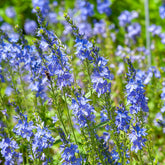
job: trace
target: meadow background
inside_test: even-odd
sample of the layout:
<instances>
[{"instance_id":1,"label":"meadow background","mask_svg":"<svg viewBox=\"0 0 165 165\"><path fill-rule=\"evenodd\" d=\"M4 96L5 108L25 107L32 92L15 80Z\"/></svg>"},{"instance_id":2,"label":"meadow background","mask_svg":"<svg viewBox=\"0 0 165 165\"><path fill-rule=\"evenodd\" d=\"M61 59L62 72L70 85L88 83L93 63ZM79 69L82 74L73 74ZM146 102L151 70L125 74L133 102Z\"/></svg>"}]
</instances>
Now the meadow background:
<instances>
[{"instance_id":1,"label":"meadow background","mask_svg":"<svg viewBox=\"0 0 165 165\"><path fill-rule=\"evenodd\" d=\"M165 2L160 0L149 0L147 12L145 0L138 0L134 1L128 0L71 0L0 0L0 7L0 129L0 164L45 164L82 165L109 164L122 165L126 164L139 165L157 164L165 165L165 25ZM148 13L150 18L145 18Z\"/></svg>"}]
</instances>

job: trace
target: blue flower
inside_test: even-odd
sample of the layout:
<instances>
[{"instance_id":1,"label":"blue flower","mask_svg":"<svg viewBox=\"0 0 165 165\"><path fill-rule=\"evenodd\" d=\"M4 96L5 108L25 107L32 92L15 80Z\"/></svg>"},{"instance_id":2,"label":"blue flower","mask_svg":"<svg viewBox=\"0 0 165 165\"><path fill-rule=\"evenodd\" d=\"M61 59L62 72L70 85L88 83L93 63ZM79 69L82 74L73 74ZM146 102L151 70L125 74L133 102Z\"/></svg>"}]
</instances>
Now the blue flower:
<instances>
[{"instance_id":1,"label":"blue flower","mask_svg":"<svg viewBox=\"0 0 165 165\"><path fill-rule=\"evenodd\" d=\"M97 9L100 14L101 14L105 13L108 17L109 16L111 15L111 11L110 7L109 7L111 3L110 0L106 0L102 1L103 0L97 0Z\"/></svg>"},{"instance_id":2,"label":"blue flower","mask_svg":"<svg viewBox=\"0 0 165 165\"><path fill-rule=\"evenodd\" d=\"M53 121L53 123L56 123L58 120L57 115L54 117L52 117Z\"/></svg>"},{"instance_id":3,"label":"blue flower","mask_svg":"<svg viewBox=\"0 0 165 165\"><path fill-rule=\"evenodd\" d=\"M101 120L100 118L101 122L103 122L110 120L108 119L107 110L103 110L100 112Z\"/></svg>"},{"instance_id":4,"label":"blue flower","mask_svg":"<svg viewBox=\"0 0 165 165\"><path fill-rule=\"evenodd\" d=\"M105 110L102 110L100 113L100 115L101 119L100 117L101 122L104 122L109 121L108 116L107 112L108 114L107 110L103 109ZM110 130L110 125L108 123L105 127L106 130Z\"/></svg>"},{"instance_id":5,"label":"blue flower","mask_svg":"<svg viewBox=\"0 0 165 165\"><path fill-rule=\"evenodd\" d=\"M115 164L120 165L117 163L119 159L120 159L119 154L114 148L111 153L112 159L115 163Z\"/></svg>"},{"instance_id":6,"label":"blue flower","mask_svg":"<svg viewBox=\"0 0 165 165\"><path fill-rule=\"evenodd\" d=\"M0 80L3 84L5 81L4 77L1 73L1 70L0 73Z\"/></svg>"},{"instance_id":7,"label":"blue flower","mask_svg":"<svg viewBox=\"0 0 165 165\"><path fill-rule=\"evenodd\" d=\"M116 112L117 114L115 123L117 127L118 131L122 130L126 132L127 132L127 131L129 128L131 118L132 117L128 116L128 111L126 111L125 107L121 106L122 107L118 107Z\"/></svg>"},{"instance_id":8,"label":"blue flower","mask_svg":"<svg viewBox=\"0 0 165 165\"><path fill-rule=\"evenodd\" d=\"M128 105L129 104L131 104L130 109L130 113L133 114L133 113L137 113L142 110L144 112L148 112L148 108L147 101L144 94L145 92L146 91L142 88L144 87L141 82L142 81L138 81L131 79L130 80L126 86L127 98Z\"/></svg>"},{"instance_id":9,"label":"blue flower","mask_svg":"<svg viewBox=\"0 0 165 165\"><path fill-rule=\"evenodd\" d=\"M99 35L99 34L105 38L106 36L106 25L104 20L100 20L99 22L94 23L94 27L93 31L94 35Z\"/></svg>"},{"instance_id":10,"label":"blue flower","mask_svg":"<svg viewBox=\"0 0 165 165\"><path fill-rule=\"evenodd\" d=\"M0 143L0 148L2 149L1 152L2 155L5 159L5 165L14 165L16 160L21 156L21 154L15 151L19 148L17 143L15 142L17 141L15 141L10 138L4 138L6 139L2 139L2 141Z\"/></svg>"},{"instance_id":11,"label":"blue flower","mask_svg":"<svg viewBox=\"0 0 165 165\"><path fill-rule=\"evenodd\" d=\"M165 17L165 4L163 4L163 5L159 7L159 13L161 18L164 19Z\"/></svg>"},{"instance_id":12,"label":"blue flower","mask_svg":"<svg viewBox=\"0 0 165 165\"><path fill-rule=\"evenodd\" d=\"M30 139L33 135L33 129L36 127L32 125L34 124L33 123L31 120L28 124L27 120L27 116L23 115L23 118L25 119L19 119L18 123L14 128L13 130L15 133L23 138L26 138L29 142L30 140Z\"/></svg>"},{"instance_id":13,"label":"blue flower","mask_svg":"<svg viewBox=\"0 0 165 165\"><path fill-rule=\"evenodd\" d=\"M3 19L0 15L0 23L1 21L2 23Z\"/></svg>"},{"instance_id":14,"label":"blue flower","mask_svg":"<svg viewBox=\"0 0 165 165\"><path fill-rule=\"evenodd\" d=\"M68 141L69 137L68 140L63 130L61 129L63 128L58 127L57 130L61 138L60 140L65 144L69 143Z\"/></svg>"},{"instance_id":15,"label":"blue flower","mask_svg":"<svg viewBox=\"0 0 165 165\"><path fill-rule=\"evenodd\" d=\"M87 38L92 37L92 27L90 23L86 22L78 22L77 24L79 29L79 33L82 35L85 35L83 36Z\"/></svg>"},{"instance_id":16,"label":"blue flower","mask_svg":"<svg viewBox=\"0 0 165 165\"><path fill-rule=\"evenodd\" d=\"M165 85L162 89L161 98L164 102L165 100Z\"/></svg>"},{"instance_id":17,"label":"blue flower","mask_svg":"<svg viewBox=\"0 0 165 165\"><path fill-rule=\"evenodd\" d=\"M94 13L94 5L86 1L78 0L77 1L77 2L79 9L81 12L81 18L83 21L87 20L88 17L93 15Z\"/></svg>"},{"instance_id":18,"label":"blue flower","mask_svg":"<svg viewBox=\"0 0 165 165\"><path fill-rule=\"evenodd\" d=\"M107 66L106 68L107 61L104 57L100 57L98 54L98 51L100 50L95 51L97 50L93 49L94 54L95 52L96 58L94 61L94 70L91 76L91 81L93 84L93 89L98 93L98 97L100 97L102 93L103 94L107 92L111 93L111 83L108 81L113 79L113 75L110 72L109 68Z\"/></svg>"},{"instance_id":19,"label":"blue flower","mask_svg":"<svg viewBox=\"0 0 165 165\"><path fill-rule=\"evenodd\" d=\"M14 89L9 86L6 88L5 94L8 96L10 96L14 90Z\"/></svg>"},{"instance_id":20,"label":"blue flower","mask_svg":"<svg viewBox=\"0 0 165 165\"><path fill-rule=\"evenodd\" d=\"M165 102L164 105L161 109L161 112L164 113L165 111Z\"/></svg>"},{"instance_id":21,"label":"blue flower","mask_svg":"<svg viewBox=\"0 0 165 165\"><path fill-rule=\"evenodd\" d=\"M111 92L111 83L108 83L106 79L105 81L100 75L100 74L95 72L91 77L92 81L91 81L93 84L93 89L98 93L98 97L102 96L100 95L105 93L108 92L106 91Z\"/></svg>"},{"instance_id":22,"label":"blue flower","mask_svg":"<svg viewBox=\"0 0 165 165\"><path fill-rule=\"evenodd\" d=\"M156 126L160 126L159 122L163 121L163 117L162 113L158 112L155 117L154 122L155 127Z\"/></svg>"},{"instance_id":23,"label":"blue flower","mask_svg":"<svg viewBox=\"0 0 165 165\"><path fill-rule=\"evenodd\" d=\"M146 129L142 128L139 127L137 123L135 127L134 125L133 128L132 132L129 136L130 139L132 143L131 150L132 151L136 150L134 151L137 152L138 150L142 150L143 146L145 146L145 144L144 144L147 139L143 138L143 137L147 135L146 131L145 133Z\"/></svg>"},{"instance_id":24,"label":"blue flower","mask_svg":"<svg viewBox=\"0 0 165 165\"><path fill-rule=\"evenodd\" d=\"M96 69L93 73L91 77L91 81L93 84L93 89L98 93L98 97L100 97L100 95L105 93L107 92L111 92L111 83L109 83L106 79L112 80L113 78L111 74L110 73L109 69L106 67L100 67L102 66L98 67L99 70L100 68L99 73Z\"/></svg>"},{"instance_id":25,"label":"blue flower","mask_svg":"<svg viewBox=\"0 0 165 165\"><path fill-rule=\"evenodd\" d=\"M121 165L123 164L119 163L120 157L119 153L116 151L116 146L115 146L111 153L112 157L112 161L113 160L115 165ZM120 147L120 151L122 156L121 157L125 156L124 155L124 151L125 153L125 155L127 159L130 157L129 154L129 153L128 149L125 148L121 142ZM127 164L129 164L129 160L128 159L126 163Z\"/></svg>"},{"instance_id":26,"label":"blue flower","mask_svg":"<svg viewBox=\"0 0 165 165\"><path fill-rule=\"evenodd\" d=\"M5 22L1 25L0 29L8 34L9 41L12 42L17 42L19 38L19 34L14 32L14 31L13 27L9 24Z\"/></svg>"},{"instance_id":27,"label":"blue flower","mask_svg":"<svg viewBox=\"0 0 165 165\"><path fill-rule=\"evenodd\" d=\"M13 7L8 7L5 12L6 12L6 15L10 18L14 18L16 15L16 13Z\"/></svg>"},{"instance_id":28,"label":"blue flower","mask_svg":"<svg viewBox=\"0 0 165 165\"><path fill-rule=\"evenodd\" d=\"M159 36L161 39L162 44L165 44L165 33L161 33Z\"/></svg>"},{"instance_id":29,"label":"blue flower","mask_svg":"<svg viewBox=\"0 0 165 165\"><path fill-rule=\"evenodd\" d=\"M137 70L136 76L136 80L142 81L144 85L145 84L148 84L151 80L153 76L153 74L156 78L160 78L161 77L160 73L158 69L152 66L151 68L150 66L146 72L145 71Z\"/></svg>"},{"instance_id":30,"label":"blue flower","mask_svg":"<svg viewBox=\"0 0 165 165\"><path fill-rule=\"evenodd\" d=\"M135 41L136 41L136 37L139 36L140 36L141 31L141 27L139 23L134 23L132 24L127 27L128 33L128 37Z\"/></svg>"},{"instance_id":31,"label":"blue flower","mask_svg":"<svg viewBox=\"0 0 165 165\"><path fill-rule=\"evenodd\" d=\"M158 35L162 34L161 33L161 26L156 26L155 24L151 24L153 25L149 26L148 31L152 33L153 36Z\"/></svg>"},{"instance_id":32,"label":"blue flower","mask_svg":"<svg viewBox=\"0 0 165 165\"><path fill-rule=\"evenodd\" d=\"M102 70L107 64L108 59L107 61L104 57L98 56L95 62L96 66L97 66Z\"/></svg>"},{"instance_id":33,"label":"blue flower","mask_svg":"<svg viewBox=\"0 0 165 165\"><path fill-rule=\"evenodd\" d=\"M52 23L57 23L57 14L53 12L51 12L48 14L49 20L49 22Z\"/></svg>"},{"instance_id":34,"label":"blue flower","mask_svg":"<svg viewBox=\"0 0 165 165\"><path fill-rule=\"evenodd\" d=\"M24 25L24 29L27 34L31 34L34 35L35 33L36 28L37 30L37 23L33 20L26 20Z\"/></svg>"},{"instance_id":35,"label":"blue flower","mask_svg":"<svg viewBox=\"0 0 165 165\"><path fill-rule=\"evenodd\" d=\"M128 78L128 84L126 86L127 100L128 104L132 105L130 107L130 113L132 114L136 113L136 115L139 111L148 112L147 97L146 99L144 92L145 94L144 86L141 79L139 79L139 75L136 79L136 71L132 65L131 61L128 59L127 58L128 62L127 60L129 66L128 71L129 69Z\"/></svg>"},{"instance_id":36,"label":"blue flower","mask_svg":"<svg viewBox=\"0 0 165 165\"><path fill-rule=\"evenodd\" d=\"M42 53L40 53L40 61L38 62L42 62L42 60L46 60L46 67L49 69L47 69L51 76L55 76L56 83L59 89L62 89L63 87L70 86L73 82L73 76L70 72L72 71L68 62L68 58L64 52L65 52L64 46L61 43L61 42L53 32L41 27L39 31L38 32L38 36L42 37L43 41L47 43L48 46L51 51L51 54L48 56L44 56L44 54ZM39 50L39 52L43 52L40 50ZM39 83L40 86L41 83ZM41 48L37 48L39 49ZM40 87L42 87L41 85ZM40 68L40 65L39 66ZM43 68L42 69L43 71Z\"/></svg>"},{"instance_id":37,"label":"blue flower","mask_svg":"<svg viewBox=\"0 0 165 165\"><path fill-rule=\"evenodd\" d=\"M74 110L73 111L73 113L75 120L80 127L86 127L88 126L88 122L95 122L95 114L94 116L95 111L93 107L94 106L92 106L88 103L89 99L87 99L84 97L80 97L82 96L78 97L77 96L77 101L74 99L72 99L72 106L71 104L70 109Z\"/></svg>"},{"instance_id":38,"label":"blue flower","mask_svg":"<svg viewBox=\"0 0 165 165\"><path fill-rule=\"evenodd\" d=\"M62 70L58 70L58 68L55 72L55 73L57 76L57 87L58 85L59 89L63 89L62 88L67 86L71 86L73 82L73 77L70 73L69 71L65 71L61 69Z\"/></svg>"},{"instance_id":39,"label":"blue flower","mask_svg":"<svg viewBox=\"0 0 165 165\"><path fill-rule=\"evenodd\" d=\"M29 90L30 88L31 90L36 92L36 97L41 97L42 99L46 99L47 97L46 90L47 90L46 86L47 88L47 82L46 84L47 78L43 78L45 79L38 79L38 81L32 82L31 83L29 86Z\"/></svg>"},{"instance_id":40,"label":"blue flower","mask_svg":"<svg viewBox=\"0 0 165 165\"><path fill-rule=\"evenodd\" d=\"M92 47L92 43L85 39L82 39L78 38L77 37L75 46L77 49L76 54L78 58L82 59L80 60L85 60L87 57L88 60L92 60L91 53L90 47L91 49Z\"/></svg>"},{"instance_id":41,"label":"blue flower","mask_svg":"<svg viewBox=\"0 0 165 165\"><path fill-rule=\"evenodd\" d=\"M42 128L40 126L36 127L37 131L36 129L37 132L34 135L32 146L32 150L36 159L37 158L40 156L44 149L49 148L52 146L55 140L54 139L51 135L51 132L46 128Z\"/></svg>"},{"instance_id":42,"label":"blue flower","mask_svg":"<svg viewBox=\"0 0 165 165\"><path fill-rule=\"evenodd\" d=\"M130 12L126 10L122 12L118 18L119 20L119 25L123 27L127 26L126 25L131 23L131 20L138 17L138 13L134 11Z\"/></svg>"},{"instance_id":43,"label":"blue flower","mask_svg":"<svg viewBox=\"0 0 165 165\"><path fill-rule=\"evenodd\" d=\"M76 155L74 154L79 153L79 149L78 151L77 147L78 149L77 145L71 144L73 143L67 143L69 144L64 144L60 146L60 150L62 151L59 151L63 153L61 155L62 159L62 163L63 161L62 165L67 165L69 164L72 165L70 164L75 165L81 165L82 158L76 158Z\"/></svg>"},{"instance_id":44,"label":"blue flower","mask_svg":"<svg viewBox=\"0 0 165 165\"><path fill-rule=\"evenodd\" d=\"M33 8L33 12L36 12L35 8L36 10L36 7L39 7L44 18L45 17L48 15L50 9L49 6L49 0L32 0Z\"/></svg>"}]
</instances>

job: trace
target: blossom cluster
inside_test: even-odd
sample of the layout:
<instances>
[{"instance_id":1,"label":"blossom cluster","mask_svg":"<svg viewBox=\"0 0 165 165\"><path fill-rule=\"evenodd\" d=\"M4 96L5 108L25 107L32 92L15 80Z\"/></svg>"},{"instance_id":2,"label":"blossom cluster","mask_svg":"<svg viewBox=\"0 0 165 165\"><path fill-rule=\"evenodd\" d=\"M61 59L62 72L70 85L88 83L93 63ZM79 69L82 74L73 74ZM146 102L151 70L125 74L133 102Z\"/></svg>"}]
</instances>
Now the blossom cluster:
<instances>
[{"instance_id":1,"label":"blossom cluster","mask_svg":"<svg viewBox=\"0 0 165 165\"><path fill-rule=\"evenodd\" d=\"M153 126L151 122L152 119L158 128L165 128L165 84L163 78L165 69L163 67L153 66L146 67L146 62L151 50L155 51L154 45L150 50L144 46L141 38L143 34L143 25L136 21L141 18L139 12L123 10L118 17L118 25L112 24L109 19L113 13L111 9L112 2L109 0L98 0L94 3L86 0L75 0L74 8L65 13L64 2L44 0L32 0L31 6L33 7L31 14L35 16L34 20L30 18L25 19L23 29L16 25L14 29L10 24L0 19L0 122L0 161L4 164L60 164L64 165L103 164L121 165L138 163L139 159L141 164L157 164L157 158L153 158L154 153L150 140L152 136L149 126ZM164 44L164 35L160 26L151 25L148 30L155 37L161 38ZM8 19L16 19L17 13L14 7L9 7L4 10ZM163 9L161 6L160 11L161 18L163 19ZM156 81L158 83L157 87L153 87ZM158 60L155 60L157 64L162 62ZM120 36L124 39L120 42Z\"/></svg>"}]
</instances>

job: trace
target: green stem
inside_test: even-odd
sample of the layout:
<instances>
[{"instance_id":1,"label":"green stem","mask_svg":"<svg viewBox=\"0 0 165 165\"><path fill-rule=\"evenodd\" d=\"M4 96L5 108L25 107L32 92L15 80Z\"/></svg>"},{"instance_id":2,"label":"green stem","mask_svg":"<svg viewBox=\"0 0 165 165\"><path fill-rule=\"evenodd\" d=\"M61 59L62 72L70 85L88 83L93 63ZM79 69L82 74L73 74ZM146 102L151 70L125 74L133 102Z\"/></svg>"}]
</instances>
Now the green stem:
<instances>
[{"instance_id":1,"label":"green stem","mask_svg":"<svg viewBox=\"0 0 165 165\"><path fill-rule=\"evenodd\" d=\"M57 106L57 110L58 114L57 115L64 129L65 133L67 136L68 138L68 133L65 126L63 121L62 118L61 114ZM55 104L56 105L55 99L56 101L56 96L54 92L55 90L53 86L52 80L50 80L51 89L53 96L53 104Z\"/></svg>"},{"instance_id":2,"label":"green stem","mask_svg":"<svg viewBox=\"0 0 165 165\"><path fill-rule=\"evenodd\" d=\"M93 154L96 155L97 154L98 155L100 160L103 165L105 164L104 160L103 159L103 155L99 153L101 152L98 152L98 149L95 147L98 146L98 141L96 139L94 130L90 125L88 121L87 122L88 126L90 134L91 134L91 142L93 143L91 143L93 150ZM95 160L94 163L95 165ZM93 157L94 159L94 156Z\"/></svg>"},{"instance_id":3,"label":"green stem","mask_svg":"<svg viewBox=\"0 0 165 165\"><path fill-rule=\"evenodd\" d=\"M6 115L3 115L4 119L5 124L6 122L6 126L8 129L7 128L8 132L6 132L9 138L11 134L12 133L10 128L9 125L9 121L7 119ZM6 107L5 103L4 105L3 97L1 91L2 87L1 86L1 81L0 84L0 97L1 105L5 111Z\"/></svg>"},{"instance_id":4,"label":"green stem","mask_svg":"<svg viewBox=\"0 0 165 165\"><path fill-rule=\"evenodd\" d=\"M35 164L36 161L35 160L34 154L32 150L32 143L30 143L30 145L32 156Z\"/></svg>"},{"instance_id":5,"label":"green stem","mask_svg":"<svg viewBox=\"0 0 165 165\"><path fill-rule=\"evenodd\" d=\"M78 144L75 134L74 130L71 119L69 111L67 104L65 93L64 91L63 94L65 101L65 106L66 108L69 121L73 134L76 144L78 145Z\"/></svg>"},{"instance_id":6,"label":"green stem","mask_svg":"<svg viewBox=\"0 0 165 165\"><path fill-rule=\"evenodd\" d=\"M124 150L124 158L123 165L127 164L126 163L126 153L127 151L126 146L126 142L127 138L126 137L126 133L124 131L124 148L123 146Z\"/></svg>"},{"instance_id":7,"label":"green stem","mask_svg":"<svg viewBox=\"0 0 165 165\"><path fill-rule=\"evenodd\" d=\"M141 151L140 149L139 153L140 161L141 165L143 165L143 163Z\"/></svg>"},{"instance_id":8,"label":"green stem","mask_svg":"<svg viewBox=\"0 0 165 165\"><path fill-rule=\"evenodd\" d=\"M153 165L153 161L150 150L149 146L149 142L147 145L148 152L149 154L149 158L152 164Z\"/></svg>"},{"instance_id":9,"label":"green stem","mask_svg":"<svg viewBox=\"0 0 165 165\"><path fill-rule=\"evenodd\" d=\"M90 88L89 87L91 94L92 100L95 106L95 101L94 96L91 89L92 85L91 77L89 65L89 62L86 58L86 66L89 80Z\"/></svg>"},{"instance_id":10,"label":"green stem","mask_svg":"<svg viewBox=\"0 0 165 165\"><path fill-rule=\"evenodd\" d=\"M20 69L18 65L18 72L20 79L22 90L23 91L24 101L26 101L26 95L25 92L26 94L25 90L24 85L22 78L22 75L20 73ZM24 104L24 105L27 110L26 104Z\"/></svg>"}]
</instances>

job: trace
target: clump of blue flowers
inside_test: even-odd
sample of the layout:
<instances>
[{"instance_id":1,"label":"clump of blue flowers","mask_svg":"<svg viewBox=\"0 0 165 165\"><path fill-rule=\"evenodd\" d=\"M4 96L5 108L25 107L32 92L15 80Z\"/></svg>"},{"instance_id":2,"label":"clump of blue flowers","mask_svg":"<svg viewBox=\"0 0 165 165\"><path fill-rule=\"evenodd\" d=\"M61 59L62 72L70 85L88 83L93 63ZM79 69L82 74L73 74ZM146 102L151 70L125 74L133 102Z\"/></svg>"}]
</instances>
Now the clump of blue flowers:
<instances>
[{"instance_id":1,"label":"clump of blue flowers","mask_svg":"<svg viewBox=\"0 0 165 165\"><path fill-rule=\"evenodd\" d=\"M62 15L63 8L61 7L60 12L56 13L52 9L58 5L55 0L52 5L50 0L32 0L33 14L35 13L37 17L37 21L26 19L24 26L24 31L17 26L13 29L9 24L2 24L0 34L0 104L1 108L0 125L0 150L1 154L0 159L5 164L60 164L64 165L103 164L122 165L126 164L137 163L136 159L140 160L140 164L153 163L152 152L152 148L148 145L150 136L147 124L149 113L147 86L151 84L154 79L161 79L161 72L155 67L150 67L145 71L143 70L144 64L137 64L144 60L148 52L146 48L142 46L135 48L131 48L131 43L137 44L143 27L137 22L132 22L133 19L138 17L138 13L134 11L123 11L118 18L119 24L125 32L125 46L121 45L115 45L115 48L108 47L116 41L110 38L112 30L116 36L118 30L115 31L115 26L109 26L108 18L112 14L109 0L97 0L96 6L88 1L76 1L76 9L70 12L74 18L75 11L80 11L75 18L78 21L77 26L69 14ZM149 30L155 36L162 37L161 28L155 25L150 25ZM12 7L5 11L9 18L14 18L16 14ZM61 37L56 27L68 27ZM160 94L163 104L165 99L165 86ZM88 33L82 33L84 27L87 31L85 24L92 32L89 36ZM91 25L89 20L94 18L97 18ZM163 105L161 109L162 117L165 111ZM104 49L102 50L99 45L102 41ZM134 69L133 63L141 69ZM97 17L98 13L103 14L101 18ZM160 125L164 125L163 121L158 121ZM29 37L33 38L29 43Z\"/></svg>"}]
</instances>

